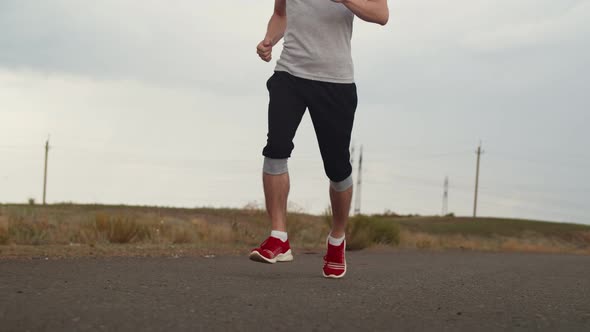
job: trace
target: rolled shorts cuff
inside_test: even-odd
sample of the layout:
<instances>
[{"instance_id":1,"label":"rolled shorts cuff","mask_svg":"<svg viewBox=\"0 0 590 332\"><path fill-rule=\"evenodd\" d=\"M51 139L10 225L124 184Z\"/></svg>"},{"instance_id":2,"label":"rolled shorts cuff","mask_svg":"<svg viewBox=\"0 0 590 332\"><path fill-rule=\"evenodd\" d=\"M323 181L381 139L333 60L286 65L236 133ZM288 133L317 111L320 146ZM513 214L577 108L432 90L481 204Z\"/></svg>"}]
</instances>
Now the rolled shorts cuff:
<instances>
[{"instance_id":1,"label":"rolled shorts cuff","mask_svg":"<svg viewBox=\"0 0 590 332\"><path fill-rule=\"evenodd\" d=\"M266 157L264 159L263 167L263 171L265 174L274 175L279 175L284 174L288 172L288 159L274 159Z\"/></svg>"},{"instance_id":2,"label":"rolled shorts cuff","mask_svg":"<svg viewBox=\"0 0 590 332\"><path fill-rule=\"evenodd\" d=\"M333 189L337 192L343 192L347 190L351 187L353 186L353 181L352 174L345 179L339 182L330 181L330 184Z\"/></svg>"}]
</instances>

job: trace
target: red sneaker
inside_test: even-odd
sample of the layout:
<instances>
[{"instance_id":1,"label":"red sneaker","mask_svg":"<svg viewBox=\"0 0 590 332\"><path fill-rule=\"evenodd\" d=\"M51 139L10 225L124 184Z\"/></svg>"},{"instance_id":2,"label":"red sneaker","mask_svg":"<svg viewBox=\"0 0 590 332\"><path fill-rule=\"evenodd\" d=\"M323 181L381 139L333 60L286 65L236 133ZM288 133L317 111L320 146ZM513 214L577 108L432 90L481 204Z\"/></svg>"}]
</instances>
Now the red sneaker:
<instances>
[{"instance_id":1,"label":"red sneaker","mask_svg":"<svg viewBox=\"0 0 590 332\"><path fill-rule=\"evenodd\" d=\"M250 259L254 261L273 264L277 262L288 262L293 260L293 257L288 240L284 242L274 237L269 237L259 247L252 250L249 256Z\"/></svg>"},{"instance_id":2,"label":"red sneaker","mask_svg":"<svg viewBox=\"0 0 590 332\"><path fill-rule=\"evenodd\" d=\"M345 255L346 243L345 239L340 246L336 246L332 245L327 241L327 253L324 257L323 276L327 278L342 278L346 273L346 264Z\"/></svg>"}]
</instances>

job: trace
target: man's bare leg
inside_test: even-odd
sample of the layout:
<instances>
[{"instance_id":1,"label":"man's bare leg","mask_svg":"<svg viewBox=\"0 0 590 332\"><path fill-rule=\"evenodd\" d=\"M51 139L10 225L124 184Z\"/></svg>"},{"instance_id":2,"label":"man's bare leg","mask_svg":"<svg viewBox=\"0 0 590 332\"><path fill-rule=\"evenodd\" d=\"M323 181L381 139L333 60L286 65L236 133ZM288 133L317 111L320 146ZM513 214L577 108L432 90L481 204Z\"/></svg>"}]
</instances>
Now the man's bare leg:
<instances>
[{"instance_id":1,"label":"man's bare leg","mask_svg":"<svg viewBox=\"0 0 590 332\"><path fill-rule=\"evenodd\" d=\"M259 247L252 250L249 256L251 260L264 263L289 262L293 260L293 256L290 247L286 230L287 199L290 185L288 172L286 170L286 161L279 161L274 163L266 159L264 168L270 170L267 172L263 171L263 184L265 196L266 209L272 224L271 233L269 237ZM275 169L282 169L286 172L283 172L272 174ZM272 167L277 165L281 167Z\"/></svg>"},{"instance_id":2,"label":"man's bare leg","mask_svg":"<svg viewBox=\"0 0 590 332\"><path fill-rule=\"evenodd\" d=\"M286 173L278 175L274 175L263 173L263 182L265 197L266 209L272 224L272 230L278 231L287 232L286 223L288 194L290 187L289 175Z\"/></svg>"},{"instance_id":3,"label":"man's bare leg","mask_svg":"<svg viewBox=\"0 0 590 332\"><path fill-rule=\"evenodd\" d=\"M342 238L345 234L346 225L348 220L352 197L353 191L352 186L343 192L339 192L330 187L330 196L333 218L332 229L330 235L334 238Z\"/></svg>"}]
</instances>

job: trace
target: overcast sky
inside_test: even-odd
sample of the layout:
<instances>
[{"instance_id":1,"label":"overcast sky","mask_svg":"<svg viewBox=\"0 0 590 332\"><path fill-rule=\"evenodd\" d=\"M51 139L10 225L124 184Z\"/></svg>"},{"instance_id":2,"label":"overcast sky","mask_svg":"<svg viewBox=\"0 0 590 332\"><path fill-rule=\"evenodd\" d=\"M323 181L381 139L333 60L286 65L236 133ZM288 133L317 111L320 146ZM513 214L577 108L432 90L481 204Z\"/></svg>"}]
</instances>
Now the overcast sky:
<instances>
[{"instance_id":1,"label":"overcast sky","mask_svg":"<svg viewBox=\"0 0 590 332\"><path fill-rule=\"evenodd\" d=\"M282 48L277 44L271 65L258 60L254 47L263 38L274 1L158 1L0 0L0 202L23 202L30 197L42 200L43 144L50 133L48 202L89 202L184 206L242 207L250 202L264 202L261 181L262 152L266 138L268 96L265 85ZM472 214L476 146L482 141L479 215L590 223L590 174L590 139L586 129L590 111L588 88L590 81L590 0L458 0L452 1L420 0L390 2L390 24L382 27L355 20L353 47L359 102L353 136L355 144L363 145L362 212L375 213L388 209L400 213L440 214L444 177L450 177L449 210L459 215ZM299 128L290 165L292 207L318 214L328 206L327 184L310 119L307 114Z\"/></svg>"}]
</instances>

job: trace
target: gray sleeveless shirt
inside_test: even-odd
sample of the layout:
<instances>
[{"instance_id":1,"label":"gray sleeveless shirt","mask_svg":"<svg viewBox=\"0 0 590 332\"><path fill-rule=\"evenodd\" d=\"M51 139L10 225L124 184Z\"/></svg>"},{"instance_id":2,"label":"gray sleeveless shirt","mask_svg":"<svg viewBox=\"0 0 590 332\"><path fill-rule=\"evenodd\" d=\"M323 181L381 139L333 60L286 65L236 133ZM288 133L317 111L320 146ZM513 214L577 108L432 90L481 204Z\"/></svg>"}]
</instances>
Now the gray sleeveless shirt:
<instances>
[{"instance_id":1,"label":"gray sleeveless shirt","mask_svg":"<svg viewBox=\"0 0 590 332\"><path fill-rule=\"evenodd\" d=\"M342 4L333 2L329 0L287 0L287 26L284 37L284 47L280 58L277 62L276 71L285 71L297 77L314 80L337 83L354 83L354 72L351 51L351 42L354 14Z\"/></svg>"}]
</instances>

